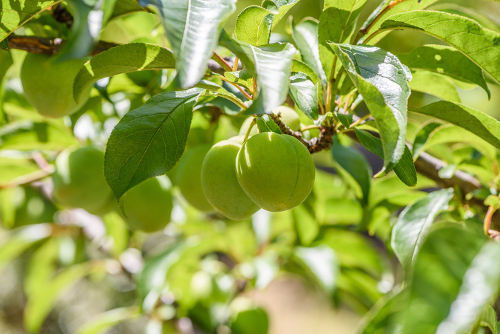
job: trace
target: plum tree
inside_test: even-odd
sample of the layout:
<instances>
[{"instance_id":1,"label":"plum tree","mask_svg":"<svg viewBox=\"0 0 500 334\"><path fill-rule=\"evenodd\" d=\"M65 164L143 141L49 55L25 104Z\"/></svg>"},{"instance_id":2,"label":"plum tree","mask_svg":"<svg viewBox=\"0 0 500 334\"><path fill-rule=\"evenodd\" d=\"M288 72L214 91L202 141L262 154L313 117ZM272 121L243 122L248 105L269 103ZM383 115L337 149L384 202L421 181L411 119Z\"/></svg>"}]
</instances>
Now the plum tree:
<instances>
[{"instance_id":1,"label":"plum tree","mask_svg":"<svg viewBox=\"0 0 500 334\"><path fill-rule=\"evenodd\" d=\"M165 175L158 177L149 179L135 186L126 192L121 199L127 225L133 230L141 230L150 233L162 230L171 221L171 214L173 206L170 180Z\"/></svg>"},{"instance_id":2,"label":"plum tree","mask_svg":"<svg viewBox=\"0 0 500 334\"><path fill-rule=\"evenodd\" d=\"M259 210L259 207L248 197L239 184L236 175L236 157L241 146L237 139L235 140L229 139L215 144L210 150L204 159L201 174L201 179L203 191L207 199L214 208L232 220L242 220L249 217Z\"/></svg>"},{"instance_id":3,"label":"plum tree","mask_svg":"<svg viewBox=\"0 0 500 334\"><path fill-rule=\"evenodd\" d=\"M274 212L288 210L302 203L312 190L314 184L315 168L312 158L306 147L295 138L291 136L267 132L253 136L244 143L238 153L236 161L236 173L239 183L250 199L263 209Z\"/></svg>"},{"instance_id":4,"label":"plum tree","mask_svg":"<svg viewBox=\"0 0 500 334\"><path fill-rule=\"evenodd\" d=\"M98 149L93 147L88 146L75 149L68 149L59 154L55 163L56 170L52 176L54 187L53 194L56 201L63 205L76 208L83 208L91 213L101 215L111 210L110 203L113 195L105 180L103 168L104 160L104 153Z\"/></svg>"},{"instance_id":5,"label":"plum tree","mask_svg":"<svg viewBox=\"0 0 500 334\"><path fill-rule=\"evenodd\" d=\"M203 212L208 212L213 211L213 208L205 196L203 192L201 178L201 172L204 159L211 147L210 145L201 145L186 150L186 151L178 164L178 169L176 177L176 183L187 202L197 209Z\"/></svg>"},{"instance_id":6,"label":"plum tree","mask_svg":"<svg viewBox=\"0 0 500 334\"><path fill-rule=\"evenodd\" d=\"M57 62L54 58L44 54L35 54L29 53L24 60L21 71L21 80L25 96L34 108L41 114L48 117L57 118L72 114L82 107L88 99L90 89L85 92L77 104L73 97L73 83L78 72L87 59L74 59L61 62Z\"/></svg>"},{"instance_id":7,"label":"plum tree","mask_svg":"<svg viewBox=\"0 0 500 334\"><path fill-rule=\"evenodd\" d=\"M293 131L299 131L301 123L300 122L300 118L296 111L289 107L285 106L279 106L273 110L273 113L277 115L280 114L281 116L281 121L285 124L289 126ZM247 132L251 124L255 117L250 117L245 120L240 129L239 135L245 135ZM252 136L259 133L258 129L256 125L254 125L249 135Z\"/></svg>"}]
</instances>

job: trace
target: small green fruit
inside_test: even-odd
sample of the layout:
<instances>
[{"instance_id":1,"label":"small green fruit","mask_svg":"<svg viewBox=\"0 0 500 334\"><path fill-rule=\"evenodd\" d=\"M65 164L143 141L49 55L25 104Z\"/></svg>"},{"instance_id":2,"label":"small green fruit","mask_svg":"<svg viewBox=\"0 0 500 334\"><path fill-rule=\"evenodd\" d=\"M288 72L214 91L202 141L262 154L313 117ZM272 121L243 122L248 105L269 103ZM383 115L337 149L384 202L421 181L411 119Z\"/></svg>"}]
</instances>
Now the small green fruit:
<instances>
[{"instance_id":1,"label":"small green fruit","mask_svg":"<svg viewBox=\"0 0 500 334\"><path fill-rule=\"evenodd\" d=\"M236 158L241 145L232 140L226 140L218 143L212 147L204 159L201 174L201 180L204 193L206 197L213 207L230 219L235 220L243 220L249 217L260 209L245 193L239 184L236 175Z\"/></svg>"},{"instance_id":2,"label":"small green fruit","mask_svg":"<svg viewBox=\"0 0 500 334\"><path fill-rule=\"evenodd\" d=\"M146 180L130 189L123 195L122 200L123 210L125 214L125 220L128 226L133 230L141 230L148 233L156 232L164 229L167 224L171 221L171 214L173 206L170 180L165 175Z\"/></svg>"},{"instance_id":3,"label":"small green fruit","mask_svg":"<svg viewBox=\"0 0 500 334\"><path fill-rule=\"evenodd\" d=\"M41 114L47 117L57 118L72 114L82 107L88 101L90 89L83 94L78 104L75 101L73 97L73 84L77 74L87 59L68 60L60 63L56 63L53 57L43 54L37 54L29 53L24 60L21 71L21 80L25 96L33 107Z\"/></svg>"},{"instance_id":4,"label":"small green fruit","mask_svg":"<svg viewBox=\"0 0 500 334\"><path fill-rule=\"evenodd\" d=\"M308 149L292 136L268 132L253 136L244 143L238 153L236 165L236 175L241 186L248 196L259 206L267 211L276 212L290 209L302 203L313 189L315 174L315 167Z\"/></svg>"},{"instance_id":5,"label":"small green fruit","mask_svg":"<svg viewBox=\"0 0 500 334\"><path fill-rule=\"evenodd\" d=\"M94 214L104 214L109 205L110 199L113 196L111 190L107 184L104 175L104 153L93 147L83 147L75 150L68 149L59 154L55 163L56 170L52 176L54 185L53 195L57 202L63 205L76 208L82 208Z\"/></svg>"},{"instance_id":6,"label":"small green fruit","mask_svg":"<svg viewBox=\"0 0 500 334\"><path fill-rule=\"evenodd\" d=\"M281 116L280 120L285 124L292 130L297 132L300 128L300 118L296 111L286 106L279 106L272 111L276 115L280 114Z\"/></svg>"},{"instance_id":7,"label":"small green fruit","mask_svg":"<svg viewBox=\"0 0 500 334\"><path fill-rule=\"evenodd\" d=\"M205 196L203 192L201 180L201 172L204 159L211 147L210 145L201 145L193 148L187 149L178 164L178 170L176 179L176 183L187 202L197 209L203 212L208 212L213 211L213 208Z\"/></svg>"}]
</instances>

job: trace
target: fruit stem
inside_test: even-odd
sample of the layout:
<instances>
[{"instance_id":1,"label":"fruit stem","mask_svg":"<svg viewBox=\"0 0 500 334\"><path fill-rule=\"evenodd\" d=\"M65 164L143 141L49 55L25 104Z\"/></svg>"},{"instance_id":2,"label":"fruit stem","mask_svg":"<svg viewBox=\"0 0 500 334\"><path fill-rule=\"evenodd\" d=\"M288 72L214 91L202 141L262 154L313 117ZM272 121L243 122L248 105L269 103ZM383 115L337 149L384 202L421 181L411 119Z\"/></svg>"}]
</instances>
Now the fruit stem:
<instances>
[{"instance_id":1,"label":"fruit stem","mask_svg":"<svg viewBox=\"0 0 500 334\"><path fill-rule=\"evenodd\" d=\"M244 141L243 142L245 143L249 137L251 132L252 128L256 125L257 119L255 116L251 123L245 135Z\"/></svg>"},{"instance_id":2,"label":"fruit stem","mask_svg":"<svg viewBox=\"0 0 500 334\"><path fill-rule=\"evenodd\" d=\"M236 55L235 57L233 67L233 72L236 72L238 69L239 59Z\"/></svg>"}]
</instances>

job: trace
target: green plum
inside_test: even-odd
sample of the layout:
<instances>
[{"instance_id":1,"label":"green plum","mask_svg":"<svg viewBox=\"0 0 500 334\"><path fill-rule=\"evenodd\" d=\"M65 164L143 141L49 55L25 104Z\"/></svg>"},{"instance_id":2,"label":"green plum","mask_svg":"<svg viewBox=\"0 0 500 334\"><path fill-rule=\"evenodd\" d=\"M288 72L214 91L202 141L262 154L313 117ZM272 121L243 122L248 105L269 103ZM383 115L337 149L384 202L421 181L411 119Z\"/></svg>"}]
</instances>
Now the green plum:
<instances>
[{"instance_id":1,"label":"green plum","mask_svg":"<svg viewBox=\"0 0 500 334\"><path fill-rule=\"evenodd\" d=\"M104 175L104 153L96 148L89 146L75 149L68 149L59 154L56 160L55 165L56 169L52 177L54 185L53 195L55 200L63 205L76 208L83 208L91 213L101 215L111 210L110 199L113 195L111 190L107 184Z\"/></svg>"},{"instance_id":2,"label":"green plum","mask_svg":"<svg viewBox=\"0 0 500 334\"><path fill-rule=\"evenodd\" d=\"M37 54L29 53L24 60L21 71L21 80L25 96L32 106L42 115L48 117L57 118L72 114L82 107L87 101L89 97L90 87L82 96L78 104L75 101L73 97L73 83L77 74L87 59L76 59L64 61L59 63L54 60L56 58L43 54Z\"/></svg>"},{"instance_id":3,"label":"green plum","mask_svg":"<svg viewBox=\"0 0 500 334\"><path fill-rule=\"evenodd\" d=\"M238 153L236 161L236 174L239 183L247 195L259 206L267 211L276 212L290 209L302 203L313 189L315 174L315 167L311 155L305 146L292 136L267 132L253 136L244 143Z\"/></svg>"},{"instance_id":4,"label":"green plum","mask_svg":"<svg viewBox=\"0 0 500 334\"><path fill-rule=\"evenodd\" d=\"M169 179L164 175L146 180L130 189L124 194L121 200L126 222L129 227L133 230L141 230L148 233L156 232L164 229L171 220L171 214L173 206L173 199L171 191L171 184Z\"/></svg>"},{"instance_id":5,"label":"green plum","mask_svg":"<svg viewBox=\"0 0 500 334\"><path fill-rule=\"evenodd\" d=\"M243 220L251 216L260 208L248 197L239 184L236 175L236 157L241 146L237 141L229 139L215 144L210 150L204 159L201 174L201 179L203 191L206 197L213 207L227 217L233 220Z\"/></svg>"},{"instance_id":6,"label":"green plum","mask_svg":"<svg viewBox=\"0 0 500 334\"><path fill-rule=\"evenodd\" d=\"M201 178L201 172L204 159L211 147L210 145L200 145L186 150L178 164L178 169L176 177L176 183L187 202L197 209L203 212L212 212L213 208L205 196L203 192Z\"/></svg>"}]
</instances>

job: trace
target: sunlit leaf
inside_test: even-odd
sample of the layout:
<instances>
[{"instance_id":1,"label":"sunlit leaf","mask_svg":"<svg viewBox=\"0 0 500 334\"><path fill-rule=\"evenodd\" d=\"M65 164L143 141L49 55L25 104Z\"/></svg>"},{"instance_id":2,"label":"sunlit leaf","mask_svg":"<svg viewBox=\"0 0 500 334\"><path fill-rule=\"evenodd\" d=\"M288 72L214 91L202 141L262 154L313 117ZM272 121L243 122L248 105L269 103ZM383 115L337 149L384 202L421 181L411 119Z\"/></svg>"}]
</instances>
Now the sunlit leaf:
<instances>
[{"instance_id":1,"label":"sunlit leaf","mask_svg":"<svg viewBox=\"0 0 500 334\"><path fill-rule=\"evenodd\" d=\"M306 75L299 73L291 76L290 79L290 94L299 109L307 116L313 120L317 120L319 111L318 98L318 86L313 83Z\"/></svg>"},{"instance_id":2,"label":"sunlit leaf","mask_svg":"<svg viewBox=\"0 0 500 334\"><path fill-rule=\"evenodd\" d=\"M173 55L170 50L164 48L156 45L143 43L133 43L114 47L97 55L85 64L76 76L73 88L74 95L76 100L80 98L82 93L86 91L92 84L101 79L123 73L137 71L166 69L175 67L175 61Z\"/></svg>"},{"instance_id":3,"label":"sunlit leaf","mask_svg":"<svg viewBox=\"0 0 500 334\"><path fill-rule=\"evenodd\" d=\"M184 151L191 122L194 103L203 90L196 88L186 91L161 93L151 98L142 106L127 113L113 130L108 142L105 157L104 172L108 183L118 200L129 189L151 177L162 175L174 167Z\"/></svg>"},{"instance_id":4,"label":"sunlit leaf","mask_svg":"<svg viewBox=\"0 0 500 334\"><path fill-rule=\"evenodd\" d=\"M103 334L108 332L112 328L118 324L125 321L133 319L139 315L135 306L131 307L117 308L98 315L96 319L92 319L76 332L76 334Z\"/></svg>"},{"instance_id":5,"label":"sunlit leaf","mask_svg":"<svg viewBox=\"0 0 500 334\"><path fill-rule=\"evenodd\" d=\"M269 41L274 14L267 9L257 6L249 6L241 12L236 21L236 25L234 33L234 36L239 40L250 44L256 46L264 45L269 43Z\"/></svg>"},{"instance_id":6,"label":"sunlit leaf","mask_svg":"<svg viewBox=\"0 0 500 334\"><path fill-rule=\"evenodd\" d=\"M327 292L331 294L334 292L336 285L336 279L339 272L339 265L334 251L330 247L324 246L318 246L316 247L296 247L294 252L296 257L298 257L318 281L321 287Z\"/></svg>"},{"instance_id":7,"label":"sunlit leaf","mask_svg":"<svg viewBox=\"0 0 500 334\"><path fill-rule=\"evenodd\" d=\"M412 91L416 91L432 95L447 101L456 102L461 103L460 97L457 90L452 81L445 76L440 74L422 70L412 70L412 79L409 83L409 86Z\"/></svg>"},{"instance_id":8,"label":"sunlit leaf","mask_svg":"<svg viewBox=\"0 0 500 334\"><path fill-rule=\"evenodd\" d=\"M349 74L356 87L363 98L376 122L381 138L384 151L384 164L387 169L393 168L401 158L404 152L405 144L408 99L411 92L408 86L411 75L408 70L395 56L379 48L367 46L342 44L330 44Z\"/></svg>"},{"instance_id":9,"label":"sunlit leaf","mask_svg":"<svg viewBox=\"0 0 500 334\"><path fill-rule=\"evenodd\" d=\"M264 0L262 5L263 7L276 13L274 16L272 26L273 30L276 26L291 8L297 4L300 0Z\"/></svg>"},{"instance_id":10,"label":"sunlit leaf","mask_svg":"<svg viewBox=\"0 0 500 334\"><path fill-rule=\"evenodd\" d=\"M406 208L400 215L392 231L392 248L405 269L409 273L412 267L416 257L437 215L447 208L449 202L453 196L453 189L445 189L429 194L429 196L419 200Z\"/></svg>"},{"instance_id":11,"label":"sunlit leaf","mask_svg":"<svg viewBox=\"0 0 500 334\"><path fill-rule=\"evenodd\" d=\"M159 10L168 39L172 46L176 61L176 68L177 72L176 81L181 88L188 88L194 86L203 76L207 68L207 64L213 53L217 45L218 39L224 22L235 9L235 0L140 0L139 3L143 6L151 5L156 6Z\"/></svg>"}]
</instances>

